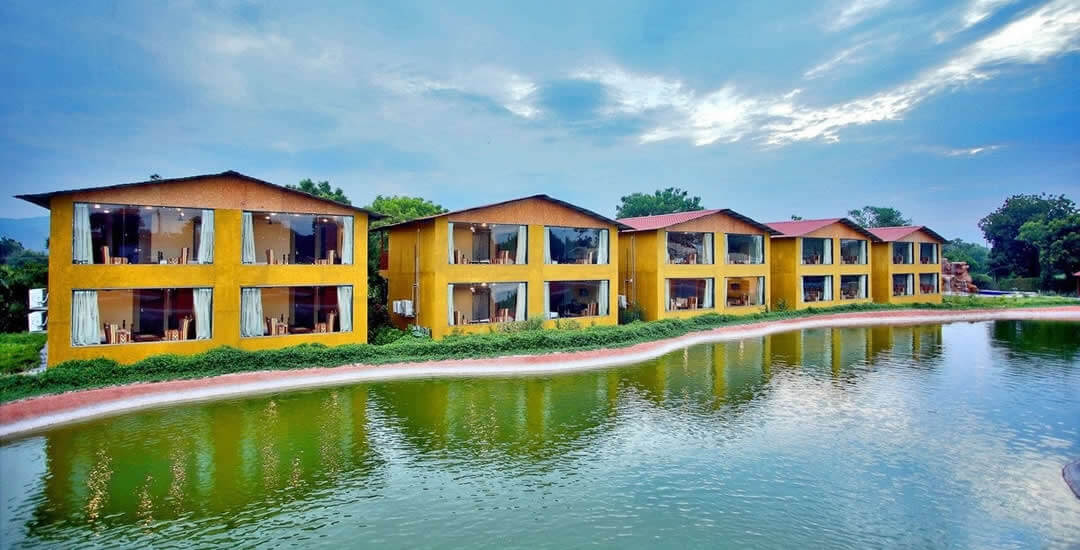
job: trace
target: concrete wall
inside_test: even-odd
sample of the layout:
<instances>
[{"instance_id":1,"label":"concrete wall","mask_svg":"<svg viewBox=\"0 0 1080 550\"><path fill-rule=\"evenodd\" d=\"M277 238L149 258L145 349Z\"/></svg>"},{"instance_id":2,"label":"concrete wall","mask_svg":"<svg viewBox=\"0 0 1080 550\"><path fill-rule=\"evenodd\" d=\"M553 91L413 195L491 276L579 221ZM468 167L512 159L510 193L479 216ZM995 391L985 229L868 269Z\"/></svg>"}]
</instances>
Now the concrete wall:
<instances>
[{"instance_id":1,"label":"concrete wall","mask_svg":"<svg viewBox=\"0 0 1080 550\"><path fill-rule=\"evenodd\" d=\"M944 243L921 229L899 240L874 244L872 254L874 262L873 283L874 292L873 296L874 302L899 304L910 303L942 303L942 283L940 278L942 249ZM892 275L897 274L909 274L914 274L914 294L910 296L892 296ZM893 264L892 242L914 242L914 264ZM920 243L935 243L939 245L937 257L938 263L930 264L921 264L919 256L919 247ZM923 294L919 286L919 275L925 273L937 273L939 276L937 292Z\"/></svg>"}]
</instances>

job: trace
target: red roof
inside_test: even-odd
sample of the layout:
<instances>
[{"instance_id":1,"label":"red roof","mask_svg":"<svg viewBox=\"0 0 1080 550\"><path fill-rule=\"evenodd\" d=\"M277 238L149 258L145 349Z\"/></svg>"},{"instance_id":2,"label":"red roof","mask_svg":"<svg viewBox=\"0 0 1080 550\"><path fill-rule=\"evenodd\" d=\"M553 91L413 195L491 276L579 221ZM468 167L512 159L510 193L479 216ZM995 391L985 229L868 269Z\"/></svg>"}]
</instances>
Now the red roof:
<instances>
[{"instance_id":1,"label":"red roof","mask_svg":"<svg viewBox=\"0 0 1080 550\"><path fill-rule=\"evenodd\" d=\"M876 235L880 239L887 242L896 241L905 237L917 231L922 230L943 242L947 240L925 226L894 226L892 227L885 227L869 228L869 231Z\"/></svg>"},{"instance_id":2,"label":"red roof","mask_svg":"<svg viewBox=\"0 0 1080 550\"><path fill-rule=\"evenodd\" d=\"M655 215L626 218L621 218L616 221L630 227L632 231L645 231L661 229L715 214L723 214L733 217L751 225L767 233L776 233L770 227L729 209L711 209Z\"/></svg>"},{"instance_id":3,"label":"red roof","mask_svg":"<svg viewBox=\"0 0 1080 550\"><path fill-rule=\"evenodd\" d=\"M781 233L778 237L798 237L803 236L835 223L843 224L867 237L872 241L878 241L878 237L847 218L829 218L825 219L771 222L766 225Z\"/></svg>"}]
</instances>

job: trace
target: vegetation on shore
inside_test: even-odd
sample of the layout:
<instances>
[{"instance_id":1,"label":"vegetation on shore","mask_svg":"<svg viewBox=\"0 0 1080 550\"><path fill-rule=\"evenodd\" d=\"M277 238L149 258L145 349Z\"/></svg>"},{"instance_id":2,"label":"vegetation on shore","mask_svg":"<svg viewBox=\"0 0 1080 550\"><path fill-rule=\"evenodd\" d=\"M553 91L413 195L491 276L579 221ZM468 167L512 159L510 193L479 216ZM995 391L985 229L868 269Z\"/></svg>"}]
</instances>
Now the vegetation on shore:
<instances>
[{"instance_id":1,"label":"vegetation on shore","mask_svg":"<svg viewBox=\"0 0 1080 550\"><path fill-rule=\"evenodd\" d=\"M0 333L0 374L12 374L35 368L40 362L40 352L46 341L46 335L42 333Z\"/></svg>"},{"instance_id":2,"label":"vegetation on shore","mask_svg":"<svg viewBox=\"0 0 1080 550\"><path fill-rule=\"evenodd\" d=\"M0 402L47 394L133 383L198 378L239 372L340 366L350 364L375 364L532 354L624 347L640 343L676 337L689 333L723 326L835 313L911 309L947 309L951 310L1076 305L1076 300L1051 297L1021 298L949 298L942 304L916 304L909 306L863 304L796 311L777 311L745 316L706 314L686 319L670 319L613 326L581 326L570 324L547 331L532 321L494 326L492 333L454 336L438 341L407 335L385 345L353 344L331 347L315 344L305 344L276 350L248 351L225 347L190 356L166 355L151 357L130 365L122 365L110 359L78 360L65 362L37 375L0 375Z\"/></svg>"}]
</instances>

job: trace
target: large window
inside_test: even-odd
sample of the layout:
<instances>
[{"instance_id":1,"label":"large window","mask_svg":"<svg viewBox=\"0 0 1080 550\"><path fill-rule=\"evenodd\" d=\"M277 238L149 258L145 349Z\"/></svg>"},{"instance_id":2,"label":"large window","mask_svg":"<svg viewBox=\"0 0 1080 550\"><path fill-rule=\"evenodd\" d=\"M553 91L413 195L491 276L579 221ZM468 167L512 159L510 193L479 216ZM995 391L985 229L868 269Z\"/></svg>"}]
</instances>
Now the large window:
<instances>
[{"instance_id":1,"label":"large window","mask_svg":"<svg viewBox=\"0 0 1080 550\"><path fill-rule=\"evenodd\" d=\"M73 290L71 329L73 345L125 344L147 342L176 341L211 338L212 298L212 288L152 288L147 289Z\"/></svg>"},{"instance_id":2,"label":"large window","mask_svg":"<svg viewBox=\"0 0 1080 550\"><path fill-rule=\"evenodd\" d=\"M909 296L914 295L914 274L895 274L892 276L893 290L893 296Z\"/></svg>"},{"instance_id":3,"label":"large window","mask_svg":"<svg viewBox=\"0 0 1080 550\"><path fill-rule=\"evenodd\" d=\"M728 234L726 239L727 241L727 263L732 264L764 264L764 236L758 235Z\"/></svg>"},{"instance_id":4,"label":"large window","mask_svg":"<svg viewBox=\"0 0 1080 550\"><path fill-rule=\"evenodd\" d=\"M244 212L242 234L242 262L248 264L353 264L353 218L349 216L268 212Z\"/></svg>"},{"instance_id":5,"label":"large window","mask_svg":"<svg viewBox=\"0 0 1080 550\"><path fill-rule=\"evenodd\" d=\"M337 332L350 332L352 328L352 286L294 286L290 287L249 287L241 289L241 336L248 337Z\"/></svg>"},{"instance_id":6,"label":"large window","mask_svg":"<svg viewBox=\"0 0 1080 550\"><path fill-rule=\"evenodd\" d=\"M842 264L855 264L862 265L867 264L867 241L859 239L840 239L840 251Z\"/></svg>"},{"instance_id":7,"label":"large window","mask_svg":"<svg viewBox=\"0 0 1080 550\"><path fill-rule=\"evenodd\" d=\"M919 281L920 293L925 294L935 294L939 292L939 275L935 273L924 273L919 275Z\"/></svg>"},{"instance_id":8,"label":"large window","mask_svg":"<svg viewBox=\"0 0 1080 550\"><path fill-rule=\"evenodd\" d=\"M938 245L935 243L920 243L919 250L920 248L920 262L923 264L938 264Z\"/></svg>"},{"instance_id":9,"label":"large window","mask_svg":"<svg viewBox=\"0 0 1080 550\"><path fill-rule=\"evenodd\" d=\"M75 203L73 215L73 262L80 264L169 264L212 263L214 246L214 211L200 209L95 203Z\"/></svg>"},{"instance_id":10,"label":"large window","mask_svg":"<svg viewBox=\"0 0 1080 550\"><path fill-rule=\"evenodd\" d=\"M867 275L840 275L840 285L841 299L846 300L864 299L867 298Z\"/></svg>"},{"instance_id":11,"label":"large window","mask_svg":"<svg viewBox=\"0 0 1080 550\"><path fill-rule=\"evenodd\" d=\"M909 242L895 242L892 244L893 258L893 264L910 264L914 263L913 258L913 243Z\"/></svg>"},{"instance_id":12,"label":"large window","mask_svg":"<svg viewBox=\"0 0 1080 550\"><path fill-rule=\"evenodd\" d=\"M553 281L544 283L545 303L547 318L566 318L600 316L606 316L609 312L609 283L606 279L597 281Z\"/></svg>"},{"instance_id":13,"label":"large window","mask_svg":"<svg viewBox=\"0 0 1080 550\"><path fill-rule=\"evenodd\" d=\"M665 287L665 306L667 311L683 310L710 309L714 308L714 279L710 278L694 279L684 278L686 279L667 279Z\"/></svg>"},{"instance_id":14,"label":"large window","mask_svg":"<svg viewBox=\"0 0 1080 550\"><path fill-rule=\"evenodd\" d=\"M765 304L765 277L730 277L726 279L726 307L759 306Z\"/></svg>"},{"instance_id":15,"label":"large window","mask_svg":"<svg viewBox=\"0 0 1080 550\"><path fill-rule=\"evenodd\" d=\"M492 283L477 282L475 283L456 283L448 285L448 324L452 326L474 324L500 323L526 320L526 306L527 302L526 283L522 282Z\"/></svg>"},{"instance_id":16,"label":"large window","mask_svg":"<svg viewBox=\"0 0 1080 550\"><path fill-rule=\"evenodd\" d=\"M802 238L802 264L832 264L832 238Z\"/></svg>"},{"instance_id":17,"label":"large window","mask_svg":"<svg viewBox=\"0 0 1080 550\"><path fill-rule=\"evenodd\" d=\"M604 229L553 227L545 227L545 264L609 264L609 231Z\"/></svg>"},{"instance_id":18,"label":"large window","mask_svg":"<svg viewBox=\"0 0 1080 550\"><path fill-rule=\"evenodd\" d=\"M454 264L527 264L527 226L520 225L450 222L447 227L451 236L448 254L448 262Z\"/></svg>"},{"instance_id":19,"label":"large window","mask_svg":"<svg viewBox=\"0 0 1080 550\"><path fill-rule=\"evenodd\" d=\"M829 301L833 301L833 281L832 276L802 276L802 289L803 301L808 303L812 302Z\"/></svg>"},{"instance_id":20,"label":"large window","mask_svg":"<svg viewBox=\"0 0 1080 550\"><path fill-rule=\"evenodd\" d=\"M666 232L667 244L667 263L672 264L713 264L713 234L700 232Z\"/></svg>"}]
</instances>

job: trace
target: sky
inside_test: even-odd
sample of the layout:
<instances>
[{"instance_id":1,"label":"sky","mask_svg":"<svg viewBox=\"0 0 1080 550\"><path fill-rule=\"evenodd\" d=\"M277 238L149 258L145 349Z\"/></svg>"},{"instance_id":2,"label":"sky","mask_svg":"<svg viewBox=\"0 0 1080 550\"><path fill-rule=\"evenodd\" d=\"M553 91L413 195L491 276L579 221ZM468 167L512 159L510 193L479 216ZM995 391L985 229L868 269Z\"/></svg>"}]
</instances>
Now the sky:
<instances>
[{"instance_id":1,"label":"sky","mask_svg":"<svg viewBox=\"0 0 1080 550\"><path fill-rule=\"evenodd\" d=\"M1080 0L964 0L956 1L872 0L684 2L643 1L541 2L60 2L12 0L0 3L0 159L8 168L2 186L7 195L84 187L233 170L284 185L308 177L342 187L355 205L368 204L377 194L422 196L452 210L542 192L613 217L621 195L675 186L700 197L706 208L730 208L761 221L840 216L864 205L892 206L949 238L980 239L977 221L1015 193L1080 195ZM0 217L42 216L48 211L18 200L2 200Z\"/></svg>"}]
</instances>

